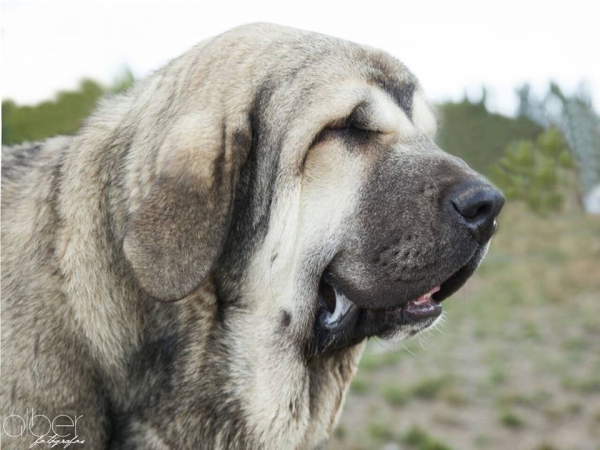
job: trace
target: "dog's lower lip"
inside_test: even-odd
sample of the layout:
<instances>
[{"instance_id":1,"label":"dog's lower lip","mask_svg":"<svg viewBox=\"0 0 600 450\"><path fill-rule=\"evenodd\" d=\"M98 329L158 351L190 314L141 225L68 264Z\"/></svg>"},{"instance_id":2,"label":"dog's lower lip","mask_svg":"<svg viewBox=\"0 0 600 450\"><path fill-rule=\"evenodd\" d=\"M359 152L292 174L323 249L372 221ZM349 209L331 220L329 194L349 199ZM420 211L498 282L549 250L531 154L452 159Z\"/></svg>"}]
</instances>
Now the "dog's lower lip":
<instances>
[{"instance_id":1,"label":"dog's lower lip","mask_svg":"<svg viewBox=\"0 0 600 450\"><path fill-rule=\"evenodd\" d=\"M344 323L346 316L350 316L349 311L358 311L359 309L353 302L328 283L322 280L319 288L322 302L326 305L327 312L321 316L321 321L322 325L329 329L333 329L337 328ZM415 299L405 303L401 308L389 310L390 313L400 313L406 320L413 321L419 321L439 316L442 311L442 306L431 297L440 290L441 286L437 285L424 294Z\"/></svg>"}]
</instances>

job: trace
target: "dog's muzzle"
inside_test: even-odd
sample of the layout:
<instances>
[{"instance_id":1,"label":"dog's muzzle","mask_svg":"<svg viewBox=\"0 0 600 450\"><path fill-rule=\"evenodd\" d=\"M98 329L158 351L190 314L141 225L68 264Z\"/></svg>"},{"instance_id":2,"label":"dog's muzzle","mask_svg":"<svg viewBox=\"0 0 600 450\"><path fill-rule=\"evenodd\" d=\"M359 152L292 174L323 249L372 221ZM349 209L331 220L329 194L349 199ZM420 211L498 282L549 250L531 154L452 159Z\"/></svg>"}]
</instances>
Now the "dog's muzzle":
<instances>
[{"instance_id":1,"label":"dog's muzzle","mask_svg":"<svg viewBox=\"0 0 600 450\"><path fill-rule=\"evenodd\" d=\"M370 277L370 281L356 280L347 268L357 266L355 254L342 250L332 261L320 278L316 329L317 349L322 352L340 349L357 343L368 337L375 336L386 338L396 335L411 336L432 325L442 313L441 302L459 289L476 270L486 253L492 236L497 227L496 218L504 203L504 198L500 192L483 179L469 179L447 190L440 202L440 216L446 226L441 246L434 247L423 241L424 250L420 250L419 242L411 235L411 251L402 251L405 239L392 239L392 245L383 245L375 257L371 257L365 271ZM383 239L389 244L390 239Z\"/></svg>"}]
</instances>

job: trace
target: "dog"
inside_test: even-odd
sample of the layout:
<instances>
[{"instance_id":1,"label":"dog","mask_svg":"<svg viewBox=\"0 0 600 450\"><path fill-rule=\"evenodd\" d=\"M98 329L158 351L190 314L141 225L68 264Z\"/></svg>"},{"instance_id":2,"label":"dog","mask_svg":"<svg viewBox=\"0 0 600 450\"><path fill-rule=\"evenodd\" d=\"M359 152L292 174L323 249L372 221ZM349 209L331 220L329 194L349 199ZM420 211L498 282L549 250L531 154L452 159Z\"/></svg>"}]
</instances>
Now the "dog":
<instances>
[{"instance_id":1,"label":"dog","mask_svg":"<svg viewBox=\"0 0 600 450\"><path fill-rule=\"evenodd\" d=\"M434 324L442 312L441 301L457 291L473 273L486 253L504 200L500 192L460 160L435 146L436 116L416 78L404 65L382 51L323 35L269 24L253 24L240 27L203 42L121 95L106 99L73 137L58 137L2 150L2 380L0 391L4 445L17 449L56 442L93 449L309 449L324 446L335 425L367 338L405 339Z\"/></svg>"}]
</instances>

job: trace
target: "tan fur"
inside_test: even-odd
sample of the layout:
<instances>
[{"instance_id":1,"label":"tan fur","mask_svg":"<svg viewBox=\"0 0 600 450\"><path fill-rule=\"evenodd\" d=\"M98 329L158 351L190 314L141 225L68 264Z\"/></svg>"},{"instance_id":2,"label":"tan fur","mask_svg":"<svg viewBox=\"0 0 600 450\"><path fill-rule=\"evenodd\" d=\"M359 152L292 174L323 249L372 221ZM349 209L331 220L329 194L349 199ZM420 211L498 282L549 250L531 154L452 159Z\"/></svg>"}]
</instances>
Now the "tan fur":
<instances>
[{"instance_id":1,"label":"tan fur","mask_svg":"<svg viewBox=\"0 0 600 450\"><path fill-rule=\"evenodd\" d=\"M369 69L362 61L369 58L407 82L417 82L401 64L379 51L316 34L265 24L241 27L198 45L122 96L105 101L76 136L42 142L29 167L2 181L2 379L0 397L1 419L33 408L51 417L71 411L83 415L78 435L86 441L85 448L199 448L314 448L327 440L340 414L345 395L363 349L364 342L327 357L304 359L299 343L310 342L317 305L306 297L317 288L307 285L306 273L326 259L357 213L359 193L376 154L352 155L340 144L326 139L311 146L323 128L351 113L360 100L368 103L373 126L381 131L381 145L393 145L400 153L424 154L424 147L410 142L430 142L435 133L435 117L417 84L412 119L379 87L368 81ZM241 272L228 244L236 232L236 190L259 142L253 108L260 110L260 126L273 134L263 146L279 152L272 186L265 172L255 173L257 189L268 185L273 201L254 196L256 211L268 204L268 224L257 211L255 223L243 223L261 237L253 245ZM156 365L135 369L152 342L162 342L165 333L173 333L180 350L170 367L177 367L165 387ZM237 309L219 297L225 291L238 292L243 303ZM31 436L11 440L10 448L28 448ZM149 412L140 406L153 394L159 398ZM226 380L209 372L225 366ZM21 149L7 149L6 161ZM282 325L282 313L288 314L289 326ZM219 392L219 398L210 397L211 386ZM120 420L128 427L117 433Z\"/></svg>"}]
</instances>

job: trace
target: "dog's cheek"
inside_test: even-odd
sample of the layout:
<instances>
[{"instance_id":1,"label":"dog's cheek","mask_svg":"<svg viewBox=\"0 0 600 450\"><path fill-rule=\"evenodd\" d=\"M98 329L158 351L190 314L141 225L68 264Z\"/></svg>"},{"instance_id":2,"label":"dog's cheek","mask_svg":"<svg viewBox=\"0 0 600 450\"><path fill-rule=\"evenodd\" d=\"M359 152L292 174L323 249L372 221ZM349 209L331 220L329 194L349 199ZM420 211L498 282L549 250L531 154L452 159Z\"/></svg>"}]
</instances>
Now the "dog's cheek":
<instances>
[{"instance_id":1,"label":"dog's cheek","mask_svg":"<svg viewBox=\"0 0 600 450\"><path fill-rule=\"evenodd\" d=\"M302 189L302 236L313 241L304 243L305 246L321 248L327 243L326 247L337 246L354 226L358 205L359 194L364 182L364 174L367 173L368 162L357 153L351 153L340 143L329 143L314 149L307 158Z\"/></svg>"}]
</instances>

